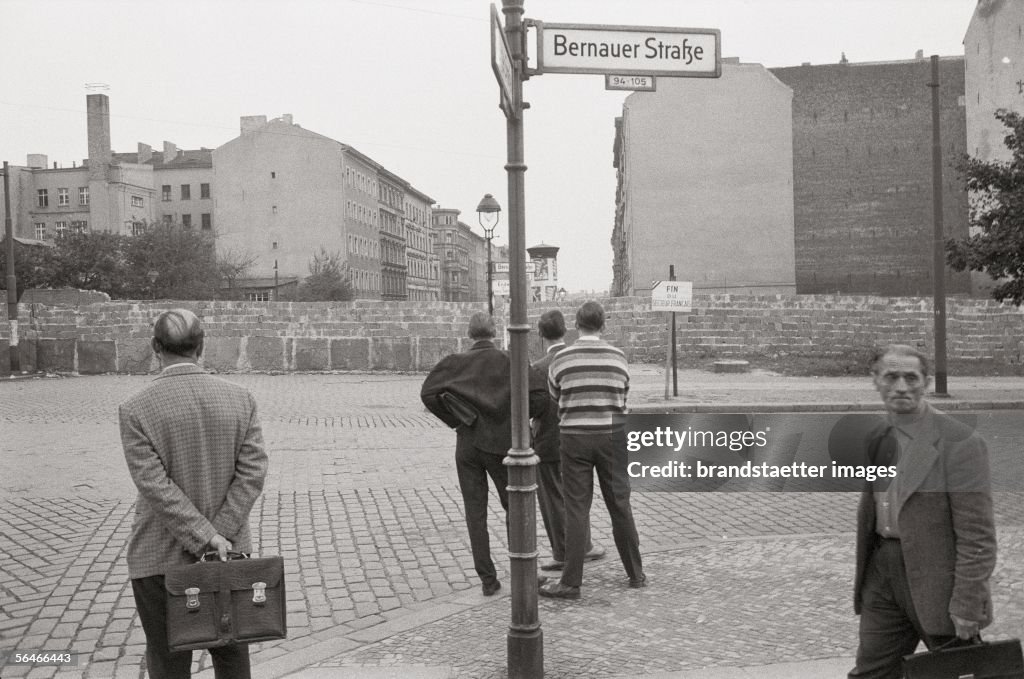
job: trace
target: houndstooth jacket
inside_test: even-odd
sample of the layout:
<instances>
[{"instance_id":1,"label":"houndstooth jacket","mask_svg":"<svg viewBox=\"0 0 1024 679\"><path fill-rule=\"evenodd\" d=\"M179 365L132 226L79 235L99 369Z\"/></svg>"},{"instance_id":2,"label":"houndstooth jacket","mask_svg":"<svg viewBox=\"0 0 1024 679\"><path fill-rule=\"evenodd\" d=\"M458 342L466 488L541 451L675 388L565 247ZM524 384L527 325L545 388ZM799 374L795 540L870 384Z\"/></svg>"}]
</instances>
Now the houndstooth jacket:
<instances>
[{"instance_id":1,"label":"houndstooth jacket","mask_svg":"<svg viewBox=\"0 0 1024 679\"><path fill-rule=\"evenodd\" d=\"M119 406L120 433L128 468L139 493L127 553L130 579L163 574L168 566L194 561L218 532L232 542L234 551L252 551L248 516L263 487L268 467L255 401L246 389L209 375L193 363L171 365L148 386Z\"/></svg>"}]
</instances>

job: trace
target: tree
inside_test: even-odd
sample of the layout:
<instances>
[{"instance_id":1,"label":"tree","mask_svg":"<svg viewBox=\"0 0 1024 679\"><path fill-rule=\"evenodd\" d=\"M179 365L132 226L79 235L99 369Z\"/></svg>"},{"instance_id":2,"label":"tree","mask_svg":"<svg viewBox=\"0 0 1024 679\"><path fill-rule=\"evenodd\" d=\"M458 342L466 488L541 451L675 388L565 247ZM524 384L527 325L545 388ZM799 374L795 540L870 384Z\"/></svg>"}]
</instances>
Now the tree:
<instances>
[{"instance_id":1,"label":"tree","mask_svg":"<svg viewBox=\"0 0 1024 679\"><path fill-rule=\"evenodd\" d=\"M328 253L325 248L321 247L320 252L315 254L309 263L309 269L310 275L302 281L296 294L297 301L350 301L354 296L351 284L351 277L347 262L343 262L340 253Z\"/></svg>"},{"instance_id":2,"label":"tree","mask_svg":"<svg viewBox=\"0 0 1024 679\"><path fill-rule=\"evenodd\" d=\"M230 296L237 280L246 276L253 264L257 261L258 257L248 252L237 251L228 249L219 253L217 257L218 272L221 279L227 283L228 289L226 294Z\"/></svg>"},{"instance_id":3,"label":"tree","mask_svg":"<svg viewBox=\"0 0 1024 679\"><path fill-rule=\"evenodd\" d=\"M958 166L966 178L966 186L971 196L970 225L977 228L978 232L964 239L949 239L946 243L946 262L956 271L972 270L985 272L1000 282L992 289L992 296L999 301L1008 299L1019 307L1024 301L1024 117L1012 111L1000 110L995 115L1011 132L1004 140L1012 155L1010 162L987 161L965 156Z\"/></svg>"},{"instance_id":4,"label":"tree","mask_svg":"<svg viewBox=\"0 0 1024 679\"><path fill-rule=\"evenodd\" d=\"M63 288L67 287L85 290L95 290L105 292L115 299L125 297L128 289L123 252L124 236L107 232L85 232L69 234L56 238L53 250L55 257L48 281L37 287Z\"/></svg>"},{"instance_id":5,"label":"tree","mask_svg":"<svg viewBox=\"0 0 1024 679\"><path fill-rule=\"evenodd\" d=\"M57 268L54 262L55 254L52 248L45 245L26 245L15 240L14 252L16 279L16 300L20 301L25 290L40 287L46 287L51 272ZM6 238L0 239L0 288L7 285L7 243Z\"/></svg>"},{"instance_id":6,"label":"tree","mask_svg":"<svg viewBox=\"0 0 1024 679\"><path fill-rule=\"evenodd\" d=\"M212 236L172 223L148 223L143 233L125 238L124 243L125 272L130 297L144 299L151 296L168 299L214 299L221 282ZM150 279L150 272L156 272L155 282Z\"/></svg>"}]
</instances>

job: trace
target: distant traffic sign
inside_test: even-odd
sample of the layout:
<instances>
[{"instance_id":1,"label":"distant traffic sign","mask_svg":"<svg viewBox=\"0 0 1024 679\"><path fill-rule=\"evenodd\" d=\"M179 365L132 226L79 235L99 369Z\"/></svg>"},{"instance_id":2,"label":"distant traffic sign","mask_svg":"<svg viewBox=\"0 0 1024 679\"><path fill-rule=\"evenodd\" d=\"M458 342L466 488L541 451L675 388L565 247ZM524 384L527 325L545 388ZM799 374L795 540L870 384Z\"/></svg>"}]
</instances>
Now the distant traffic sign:
<instances>
[{"instance_id":1,"label":"distant traffic sign","mask_svg":"<svg viewBox=\"0 0 1024 679\"><path fill-rule=\"evenodd\" d=\"M692 281L658 281L651 290L651 310L660 311L687 312L692 311Z\"/></svg>"},{"instance_id":2,"label":"distant traffic sign","mask_svg":"<svg viewBox=\"0 0 1024 679\"><path fill-rule=\"evenodd\" d=\"M591 73L621 75L636 75L690 77L717 77L721 76L720 31L716 29L699 29L664 27L570 24L547 24L535 21L537 40L538 73Z\"/></svg>"},{"instance_id":3,"label":"distant traffic sign","mask_svg":"<svg viewBox=\"0 0 1024 679\"><path fill-rule=\"evenodd\" d=\"M496 279L492 281L492 290L494 295L510 297L510 279Z\"/></svg>"},{"instance_id":4,"label":"distant traffic sign","mask_svg":"<svg viewBox=\"0 0 1024 679\"><path fill-rule=\"evenodd\" d=\"M510 271L509 262L493 262L493 273L509 273ZM535 274L535 264L532 260L525 263L525 272L528 274Z\"/></svg>"}]
</instances>

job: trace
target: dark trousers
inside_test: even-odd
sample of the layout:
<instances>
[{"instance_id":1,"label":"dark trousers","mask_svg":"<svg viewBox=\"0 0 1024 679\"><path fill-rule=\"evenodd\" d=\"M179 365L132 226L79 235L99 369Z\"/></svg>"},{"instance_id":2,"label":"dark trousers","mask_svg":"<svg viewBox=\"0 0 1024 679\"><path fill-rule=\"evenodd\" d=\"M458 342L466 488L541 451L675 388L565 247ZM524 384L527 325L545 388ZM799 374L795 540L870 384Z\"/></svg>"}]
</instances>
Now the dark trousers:
<instances>
[{"instance_id":1,"label":"dark trousers","mask_svg":"<svg viewBox=\"0 0 1024 679\"><path fill-rule=\"evenodd\" d=\"M186 679L191 676L192 651L170 652L167 640L165 587L163 574L131 580L136 605L146 637L146 665L151 679ZM220 679L250 679L249 644L238 644L209 649L216 677Z\"/></svg>"},{"instance_id":2,"label":"dark trousers","mask_svg":"<svg viewBox=\"0 0 1024 679\"><path fill-rule=\"evenodd\" d=\"M847 676L852 679L899 679L902 675L902 656L913 653L921 640L931 649L950 641L952 636L929 636L922 629L914 608L907 579L900 540L882 539L869 561L862 590L862 603L859 632L859 644L855 667Z\"/></svg>"},{"instance_id":3,"label":"dark trousers","mask_svg":"<svg viewBox=\"0 0 1024 679\"><path fill-rule=\"evenodd\" d=\"M482 582L491 583L497 579L496 570L489 550L489 534L487 525L488 505L488 475L492 479L506 517L506 532L508 527L507 470L503 463L504 456L483 451L459 438L456 445L456 467L464 504L467 525L475 569Z\"/></svg>"},{"instance_id":4,"label":"dark trousers","mask_svg":"<svg viewBox=\"0 0 1024 679\"><path fill-rule=\"evenodd\" d=\"M560 460L549 461L541 460L537 467L537 498L543 523L551 548L553 561L565 562L565 513ZM589 520L586 525L585 552L591 551L592 545Z\"/></svg>"},{"instance_id":5,"label":"dark trousers","mask_svg":"<svg viewBox=\"0 0 1024 679\"><path fill-rule=\"evenodd\" d=\"M561 469L566 519L565 524L565 563L561 579L561 584L577 587L581 586L590 510L593 497L593 474L596 470L602 495L611 519L614 541L629 579L637 579L643 575L638 536L631 509L625 433L621 431L611 434L560 434Z\"/></svg>"}]
</instances>

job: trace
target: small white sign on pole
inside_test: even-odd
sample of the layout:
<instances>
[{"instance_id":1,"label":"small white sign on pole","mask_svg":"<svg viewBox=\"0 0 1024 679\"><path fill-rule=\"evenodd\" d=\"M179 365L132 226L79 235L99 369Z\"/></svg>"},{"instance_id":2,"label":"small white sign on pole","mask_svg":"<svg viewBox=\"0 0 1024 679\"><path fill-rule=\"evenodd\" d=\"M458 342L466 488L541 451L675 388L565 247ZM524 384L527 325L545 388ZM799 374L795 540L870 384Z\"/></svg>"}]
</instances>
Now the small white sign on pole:
<instances>
[{"instance_id":1,"label":"small white sign on pole","mask_svg":"<svg viewBox=\"0 0 1024 679\"><path fill-rule=\"evenodd\" d=\"M657 311L688 312L692 311L692 281L658 281L651 290L651 298L652 310Z\"/></svg>"},{"instance_id":2,"label":"small white sign on pole","mask_svg":"<svg viewBox=\"0 0 1024 679\"><path fill-rule=\"evenodd\" d=\"M493 295L508 297L510 296L510 279L494 279L492 282Z\"/></svg>"}]
</instances>

